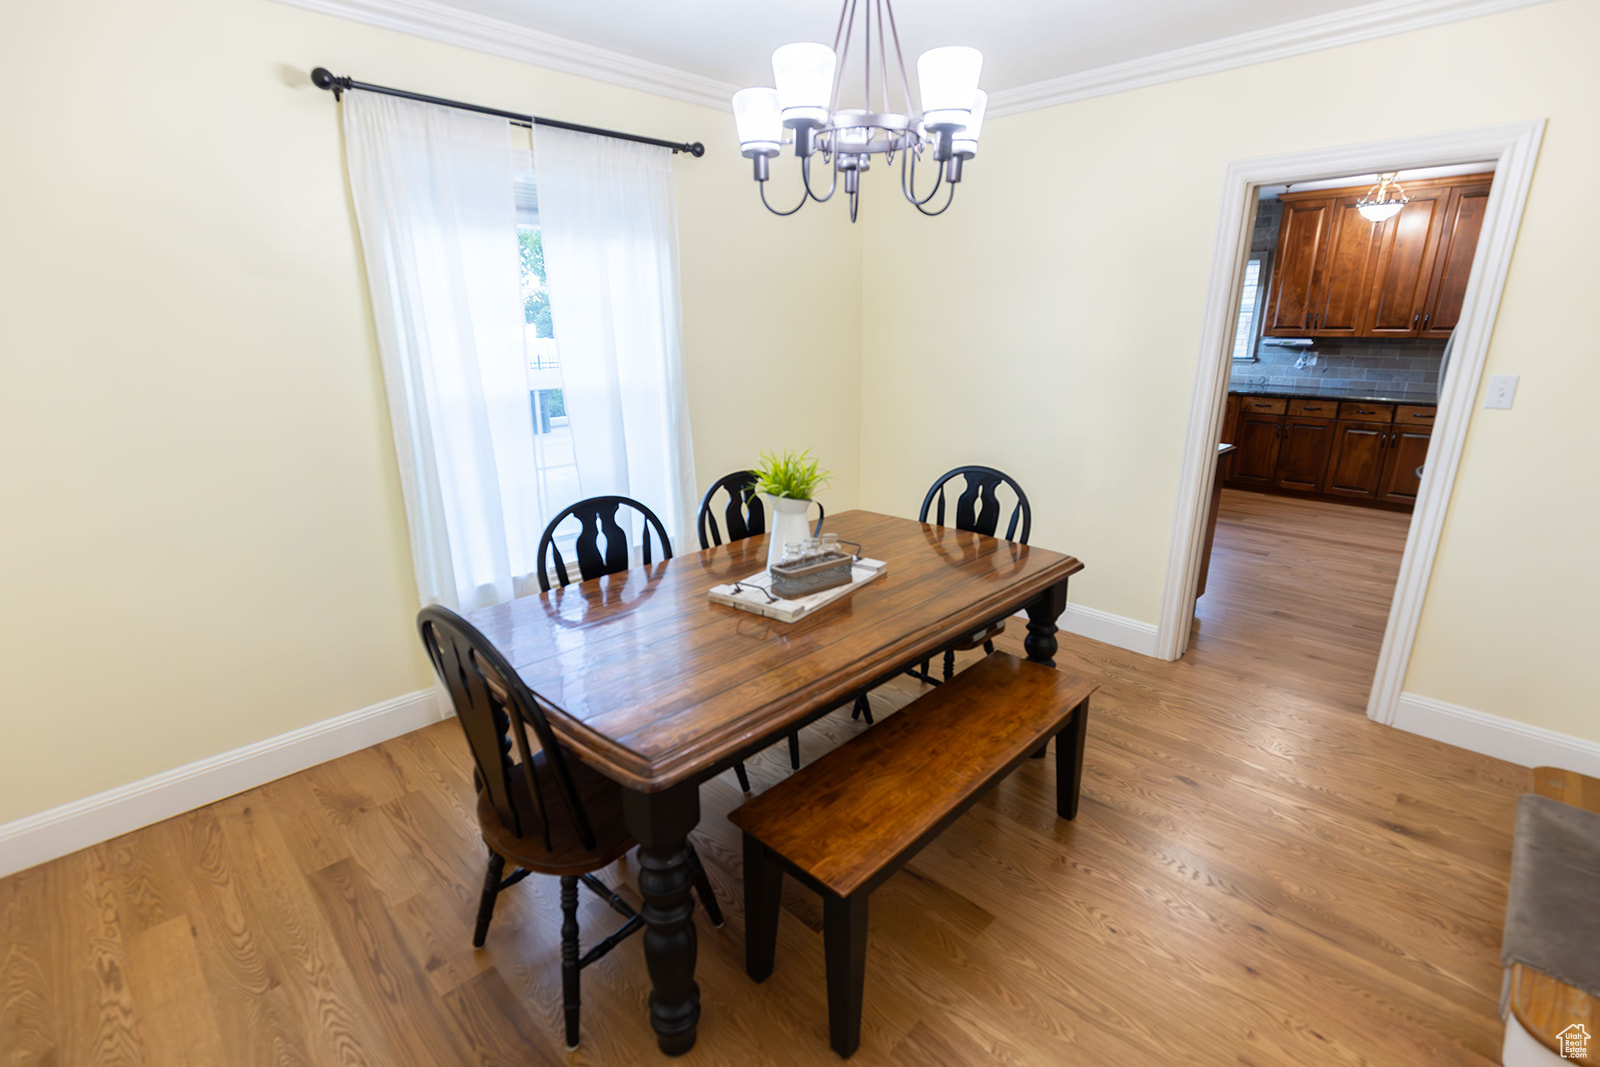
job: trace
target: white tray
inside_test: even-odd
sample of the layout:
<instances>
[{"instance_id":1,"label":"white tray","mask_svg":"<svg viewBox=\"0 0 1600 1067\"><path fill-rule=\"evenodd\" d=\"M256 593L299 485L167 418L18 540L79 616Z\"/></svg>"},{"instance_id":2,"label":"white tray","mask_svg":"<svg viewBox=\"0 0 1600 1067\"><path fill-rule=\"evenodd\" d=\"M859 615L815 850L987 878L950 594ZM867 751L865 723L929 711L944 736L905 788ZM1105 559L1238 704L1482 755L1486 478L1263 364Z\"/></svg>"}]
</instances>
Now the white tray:
<instances>
[{"instance_id":1,"label":"white tray","mask_svg":"<svg viewBox=\"0 0 1600 1067\"><path fill-rule=\"evenodd\" d=\"M738 582L715 586L708 591L711 602L729 606L783 622L793 622L842 597L885 573L888 566L885 562L871 559L858 559L852 565L852 580L847 584L836 586L799 599L778 599L768 603L768 595L764 590L770 589L771 577L765 568Z\"/></svg>"}]
</instances>

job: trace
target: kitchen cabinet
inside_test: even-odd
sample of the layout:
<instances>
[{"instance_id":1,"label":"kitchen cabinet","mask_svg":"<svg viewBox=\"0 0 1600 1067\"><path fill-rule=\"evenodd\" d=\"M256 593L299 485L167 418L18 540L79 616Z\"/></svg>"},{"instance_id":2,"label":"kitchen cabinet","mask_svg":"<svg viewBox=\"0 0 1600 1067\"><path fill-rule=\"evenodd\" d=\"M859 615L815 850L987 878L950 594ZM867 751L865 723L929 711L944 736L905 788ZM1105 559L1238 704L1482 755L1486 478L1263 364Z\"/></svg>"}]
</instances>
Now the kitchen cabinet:
<instances>
[{"instance_id":1,"label":"kitchen cabinet","mask_svg":"<svg viewBox=\"0 0 1600 1067\"><path fill-rule=\"evenodd\" d=\"M1313 288L1324 253L1332 200L1326 196L1310 200L1285 198L1263 333L1267 336L1305 337L1310 323L1314 299Z\"/></svg>"},{"instance_id":2,"label":"kitchen cabinet","mask_svg":"<svg viewBox=\"0 0 1600 1067\"><path fill-rule=\"evenodd\" d=\"M1240 414L1236 444L1238 448L1232 455L1232 469L1230 484L1245 487L1270 487L1275 484L1280 442L1280 416L1246 411Z\"/></svg>"},{"instance_id":3,"label":"kitchen cabinet","mask_svg":"<svg viewBox=\"0 0 1600 1067\"><path fill-rule=\"evenodd\" d=\"M1431 275L1428 295L1419 327L1419 337L1447 338L1459 320L1473 259L1484 219L1491 183L1485 182L1452 186Z\"/></svg>"},{"instance_id":4,"label":"kitchen cabinet","mask_svg":"<svg viewBox=\"0 0 1600 1067\"><path fill-rule=\"evenodd\" d=\"M1412 198L1397 215L1374 228L1378 230L1378 261L1361 336L1374 337L1411 337L1417 335L1428 286L1433 256L1442 227L1449 188L1416 189L1407 188Z\"/></svg>"},{"instance_id":5,"label":"kitchen cabinet","mask_svg":"<svg viewBox=\"0 0 1600 1067\"><path fill-rule=\"evenodd\" d=\"M1238 394L1229 392L1225 402L1223 428L1219 444L1234 445L1237 436L1242 407L1242 397ZM1234 464L1233 456L1237 448L1231 448L1218 460L1218 477L1224 482L1231 478Z\"/></svg>"},{"instance_id":6,"label":"kitchen cabinet","mask_svg":"<svg viewBox=\"0 0 1600 1067\"><path fill-rule=\"evenodd\" d=\"M1275 337L1448 337L1458 319L1493 175L1474 175L1401 183L1411 199L1393 218L1374 224L1360 215L1357 203L1369 190L1365 187L1287 193L1280 197L1284 206L1263 334Z\"/></svg>"},{"instance_id":7,"label":"kitchen cabinet","mask_svg":"<svg viewBox=\"0 0 1600 1067\"><path fill-rule=\"evenodd\" d=\"M1335 423L1323 492L1331 496L1359 499L1372 499L1376 497L1384 469L1385 447L1390 431L1386 423L1340 420Z\"/></svg>"},{"instance_id":8,"label":"kitchen cabinet","mask_svg":"<svg viewBox=\"0 0 1600 1067\"><path fill-rule=\"evenodd\" d=\"M1330 205L1329 234L1313 291L1311 331L1318 337L1360 337L1378 263L1380 227L1372 224L1359 213L1356 195L1335 199Z\"/></svg>"},{"instance_id":9,"label":"kitchen cabinet","mask_svg":"<svg viewBox=\"0 0 1600 1067\"><path fill-rule=\"evenodd\" d=\"M1218 472L1228 487L1405 508L1415 503L1420 478L1416 472L1426 459L1436 409L1434 405L1300 397L1295 398L1230 394L1225 408L1224 443L1238 446Z\"/></svg>"},{"instance_id":10,"label":"kitchen cabinet","mask_svg":"<svg viewBox=\"0 0 1600 1067\"><path fill-rule=\"evenodd\" d=\"M1388 423L1393 421L1396 408L1393 404L1363 401L1340 401L1337 416L1340 420Z\"/></svg>"},{"instance_id":11,"label":"kitchen cabinet","mask_svg":"<svg viewBox=\"0 0 1600 1067\"><path fill-rule=\"evenodd\" d=\"M1334 423L1325 418L1285 416L1281 421L1279 450L1274 483L1278 489L1296 492L1321 492L1332 440Z\"/></svg>"},{"instance_id":12,"label":"kitchen cabinet","mask_svg":"<svg viewBox=\"0 0 1600 1067\"><path fill-rule=\"evenodd\" d=\"M1384 502L1410 505L1415 503L1420 483L1419 470L1425 462L1431 438L1431 426L1396 426L1390 430L1384 469L1376 499Z\"/></svg>"}]
</instances>

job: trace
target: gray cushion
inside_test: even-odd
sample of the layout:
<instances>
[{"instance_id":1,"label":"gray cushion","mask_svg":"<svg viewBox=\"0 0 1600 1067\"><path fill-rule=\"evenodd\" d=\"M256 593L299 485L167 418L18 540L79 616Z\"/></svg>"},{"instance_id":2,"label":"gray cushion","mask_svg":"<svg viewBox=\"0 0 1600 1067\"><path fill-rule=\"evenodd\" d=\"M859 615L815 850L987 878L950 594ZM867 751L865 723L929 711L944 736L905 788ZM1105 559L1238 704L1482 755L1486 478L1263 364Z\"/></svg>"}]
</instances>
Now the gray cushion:
<instances>
[{"instance_id":1,"label":"gray cushion","mask_svg":"<svg viewBox=\"0 0 1600 1067\"><path fill-rule=\"evenodd\" d=\"M1502 953L1504 964L1521 963L1594 996L1600 996L1600 815L1540 795L1528 794L1520 797L1513 848L1511 877Z\"/></svg>"}]
</instances>

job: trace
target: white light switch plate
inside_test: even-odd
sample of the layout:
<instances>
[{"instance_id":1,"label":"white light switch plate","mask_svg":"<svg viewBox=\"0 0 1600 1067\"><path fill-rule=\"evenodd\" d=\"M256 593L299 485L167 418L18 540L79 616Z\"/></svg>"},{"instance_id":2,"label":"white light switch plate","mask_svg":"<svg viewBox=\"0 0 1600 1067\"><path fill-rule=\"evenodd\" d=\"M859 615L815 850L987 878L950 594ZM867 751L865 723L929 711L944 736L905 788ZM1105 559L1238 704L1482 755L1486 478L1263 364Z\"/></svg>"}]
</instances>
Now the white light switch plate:
<instances>
[{"instance_id":1,"label":"white light switch plate","mask_svg":"<svg viewBox=\"0 0 1600 1067\"><path fill-rule=\"evenodd\" d=\"M1515 394L1519 381L1520 375L1493 375L1490 379L1484 405L1485 409L1512 409Z\"/></svg>"}]
</instances>

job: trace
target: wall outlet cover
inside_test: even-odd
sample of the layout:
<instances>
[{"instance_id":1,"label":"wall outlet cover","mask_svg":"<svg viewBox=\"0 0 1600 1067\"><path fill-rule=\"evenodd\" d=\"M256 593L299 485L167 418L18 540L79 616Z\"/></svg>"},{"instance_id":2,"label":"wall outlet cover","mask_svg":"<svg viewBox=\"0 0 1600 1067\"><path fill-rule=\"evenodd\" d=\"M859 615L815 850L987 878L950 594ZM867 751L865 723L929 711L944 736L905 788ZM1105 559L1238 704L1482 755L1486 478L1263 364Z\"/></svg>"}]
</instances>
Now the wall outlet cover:
<instances>
[{"instance_id":1,"label":"wall outlet cover","mask_svg":"<svg viewBox=\"0 0 1600 1067\"><path fill-rule=\"evenodd\" d=\"M1515 394L1519 381L1520 375L1494 375L1490 377L1484 405L1485 409L1512 409Z\"/></svg>"}]
</instances>

